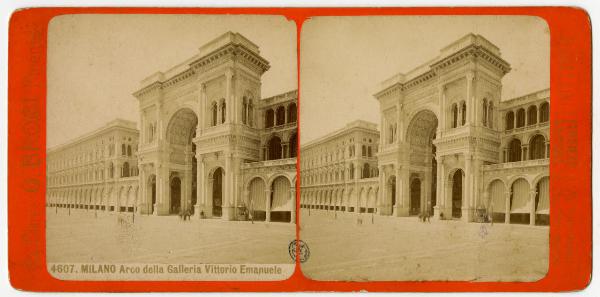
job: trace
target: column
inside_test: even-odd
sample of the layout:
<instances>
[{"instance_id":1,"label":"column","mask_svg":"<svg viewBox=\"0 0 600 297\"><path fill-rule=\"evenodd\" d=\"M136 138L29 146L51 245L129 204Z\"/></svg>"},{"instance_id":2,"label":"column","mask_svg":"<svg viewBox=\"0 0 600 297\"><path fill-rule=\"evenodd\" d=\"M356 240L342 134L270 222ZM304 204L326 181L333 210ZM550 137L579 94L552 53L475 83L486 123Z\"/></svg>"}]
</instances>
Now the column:
<instances>
[{"instance_id":1,"label":"column","mask_svg":"<svg viewBox=\"0 0 600 297\"><path fill-rule=\"evenodd\" d=\"M296 197L296 190L295 185L292 185L292 187L290 193L290 198L292 202L291 207L291 216L290 223L295 224L296 224L296 202L297 204Z\"/></svg>"},{"instance_id":2,"label":"column","mask_svg":"<svg viewBox=\"0 0 600 297\"><path fill-rule=\"evenodd\" d=\"M198 128L196 134L196 136L200 136L202 134L202 130L207 127L207 120L210 121L210 117L213 115L207 116L206 115L208 114L206 110L206 105L207 101L206 96L206 84L201 82L200 87L199 106L199 110L198 115L203 118L202 120L198 119Z\"/></svg>"},{"instance_id":3,"label":"column","mask_svg":"<svg viewBox=\"0 0 600 297\"><path fill-rule=\"evenodd\" d=\"M505 223L508 224L510 223L510 198L511 194L510 190L505 192Z\"/></svg>"},{"instance_id":4,"label":"column","mask_svg":"<svg viewBox=\"0 0 600 297\"><path fill-rule=\"evenodd\" d=\"M397 164L395 173L396 179L395 188L395 203L392 207L394 216L404 216L404 212L408 213L404 203L403 199L404 185L403 168Z\"/></svg>"},{"instance_id":5,"label":"column","mask_svg":"<svg viewBox=\"0 0 600 297\"><path fill-rule=\"evenodd\" d=\"M224 183L225 181L223 200L223 204L222 211L223 209L222 218L225 220L234 220L234 211L232 203L233 193L234 193L232 180L233 176L232 155L230 152L225 152L225 176Z\"/></svg>"},{"instance_id":6,"label":"column","mask_svg":"<svg viewBox=\"0 0 600 297\"><path fill-rule=\"evenodd\" d=\"M546 158L549 158L550 156L550 141L548 141L550 140L546 141L546 153L545 151Z\"/></svg>"},{"instance_id":7,"label":"column","mask_svg":"<svg viewBox=\"0 0 600 297\"><path fill-rule=\"evenodd\" d=\"M436 182L437 182L436 187L436 205L434 208L434 219L441 219L440 214L442 213L445 206L445 197L443 193L443 186L445 181L444 174L444 165L442 156L436 156L437 165Z\"/></svg>"},{"instance_id":8,"label":"column","mask_svg":"<svg viewBox=\"0 0 600 297\"><path fill-rule=\"evenodd\" d=\"M521 159L522 161L526 161L527 159L527 145L523 144L525 145L522 145L522 152Z\"/></svg>"},{"instance_id":9,"label":"column","mask_svg":"<svg viewBox=\"0 0 600 297\"><path fill-rule=\"evenodd\" d=\"M385 192L386 192L386 188L385 181L383 166L379 166L378 171L379 169L378 182L379 186L378 197L376 197L377 201L376 206L378 208L380 216L381 215L387 215L387 213L388 209L387 209L385 200L387 196Z\"/></svg>"},{"instance_id":10,"label":"column","mask_svg":"<svg viewBox=\"0 0 600 297\"><path fill-rule=\"evenodd\" d=\"M271 191L270 189L266 189L265 191L265 195L266 199L265 198L266 203L265 207L266 213L266 222L270 222L271 218L270 219L271 211L270 203L271 197Z\"/></svg>"},{"instance_id":11,"label":"column","mask_svg":"<svg viewBox=\"0 0 600 297\"><path fill-rule=\"evenodd\" d=\"M139 191L138 189L139 196L137 200L138 201L137 206L136 204L138 210L137 213L140 214L147 214L148 210L147 206L148 204L146 190L146 175L144 170L143 169L142 165L138 165L139 173L139 181L138 183L139 187Z\"/></svg>"},{"instance_id":12,"label":"column","mask_svg":"<svg viewBox=\"0 0 600 297\"><path fill-rule=\"evenodd\" d=\"M535 201L537 195L537 191L534 189L533 188L530 192L529 198L530 200L530 225L535 225L536 216Z\"/></svg>"},{"instance_id":13,"label":"column","mask_svg":"<svg viewBox=\"0 0 600 297\"><path fill-rule=\"evenodd\" d=\"M466 102L467 108L466 123L471 124L475 123L476 121L475 110L476 110L475 106L474 97L475 96L473 88L474 73L471 71L469 71L466 76L467 82L467 98L465 102Z\"/></svg>"},{"instance_id":14,"label":"column","mask_svg":"<svg viewBox=\"0 0 600 297\"><path fill-rule=\"evenodd\" d=\"M226 93L225 97L226 107L226 112L225 123L230 123L232 118L232 114L231 110L233 105L232 94L233 75L232 71L229 69L225 72L226 80Z\"/></svg>"},{"instance_id":15,"label":"column","mask_svg":"<svg viewBox=\"0 0 600 297\"><path fill-rule=\"evenodd\" d=\"M461 216L462 220L467 222L471 221L472 211L472 207L471 203L472 199L472 173L471 169L472 161L472 155L468 153L464 155L465 159L465 177L463 183L464 184L463 189L462 214Z\"/></svg>"},{"instance_id":16,"label":"column","mask_svg":"<svg viewBox=\"0 0 600 297\"><path fill-rule=\"evenodd\" d=\"M438 124L438 136L441 136L440 132L447 127L446 126L446 104L445 91L445 87L444 85L440 85L439 87L438 85L438 105L440 110L439 114L440 118L440 120Z\"/></svg>"}]
</instances>

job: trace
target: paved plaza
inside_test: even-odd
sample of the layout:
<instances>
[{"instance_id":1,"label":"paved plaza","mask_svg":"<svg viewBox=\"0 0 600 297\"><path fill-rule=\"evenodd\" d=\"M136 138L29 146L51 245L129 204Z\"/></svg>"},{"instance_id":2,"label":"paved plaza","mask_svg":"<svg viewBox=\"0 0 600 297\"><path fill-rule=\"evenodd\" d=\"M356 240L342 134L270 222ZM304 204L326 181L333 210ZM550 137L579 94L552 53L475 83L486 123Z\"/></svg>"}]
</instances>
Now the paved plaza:
<instances>
[{"instance_id":1,"label":"paved plaza","mask_svg":"<svg viewBox=\"0 0 600 297\"><path fill-rule=\"evenodd\" d=\"M47 208L47 262L94 263L147 263L170 264L214 263L293 264L288 252L288 244L295 239L295 225L287 223L241 222L211 219L183 221L177 216L156 216L136 215L134 219L131 213L109 213L98 211L96 217L94 210L72 209L56 208Z\"/></svg>"},{"instance_id":2,"label":"paved plaza","mask_svg":"<svg viewBox=\"0 0 600 297\"><path fill-rule=\"evenodd\" d=\"M543 278L548 268L549 246L549 228L540 226L466 223L458 221L433 221L429 223L419 222L416 217L385 217L368 214L361 214L362 224L358 224L357 214L320 210L312 210L302 209L300 236L310 248L310 259L302 265L302 271L307 277L317 280L347 280L358 281L381 280L457 280L480 281L533 281Z\"/></svg>"}]
</instances>

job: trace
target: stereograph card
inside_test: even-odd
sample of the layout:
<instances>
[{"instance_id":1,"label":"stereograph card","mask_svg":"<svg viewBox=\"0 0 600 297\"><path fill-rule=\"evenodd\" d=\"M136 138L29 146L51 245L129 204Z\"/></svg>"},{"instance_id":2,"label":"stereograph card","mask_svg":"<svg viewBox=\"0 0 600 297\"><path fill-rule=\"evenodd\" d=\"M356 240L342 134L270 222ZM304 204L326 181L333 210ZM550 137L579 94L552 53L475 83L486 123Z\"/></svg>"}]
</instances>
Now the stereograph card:
<instances>
[{"instance_id":1,"label":"stereograph card","mask_svg":"<svg viewBox=\"0 0 600 297\"><path fill-rule=\"evenodd\" d=\"M584 11L567 7L508 8L294 8L32 8L13 13L9 38L9 266L13 287L35 291L413 291L559 291L584 289L591 276L591 47L589 19Z\"/></svg>"}]
</instances>

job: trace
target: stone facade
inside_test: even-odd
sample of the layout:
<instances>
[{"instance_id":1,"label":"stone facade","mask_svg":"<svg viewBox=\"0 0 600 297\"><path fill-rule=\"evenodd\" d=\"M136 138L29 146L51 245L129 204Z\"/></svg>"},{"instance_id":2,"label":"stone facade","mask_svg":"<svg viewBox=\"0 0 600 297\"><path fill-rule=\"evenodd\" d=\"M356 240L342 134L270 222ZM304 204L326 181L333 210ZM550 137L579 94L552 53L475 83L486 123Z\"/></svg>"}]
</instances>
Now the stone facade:
<instances>
[{"instance_id":1,"label":"stone facade","mask_svg":"<svg viewBox=\"0 0 600 297\"><path fill-rule=\"evenodd\" d=\"M106 211L126 211L133 212L138 200L138 192L139 188L137 159L138 139L139 133L134 122L119 119L111 122L101 128L62 145L47 150L47 206L86 209L92 209Z\"/></svg>"},{"instance_id":2,"label":"stone facade","mask_svg":"<svg viewBox=\"0 0 600 297\"><path fill-rule=\"evenodd\" d=\"M192 211L199 217L220 217L226 220L235 220L251 218L270 220L270 207L276 208L276 220L294 221L294 198L290 194L295 182L295 147L291 151L290 144L295 144L296 119L297 91L261 100L261 75L270 68L268 61L261 57L259 47L238 33L228 32L201 47L197 55L164 72L158 72L143 80L140 89L134 93L140 104L140 148L139 155L140 177L140 212L161 215L174 214L183 211ZM262 196L245 195L253 184L245 179L259 177L264 182ZM265 161L283 159L288 161L275 164ZM268 150L270 144L275 148L272 152Z\"/></svg>"},{"instance_id":3,"label":"stone facade","mask_svg":"<svg viewBox=\"0 0 600 297\"><path fill-rule=\"evenodd\" d=\"M383 82L375 97L379 103L381 113L379 150L376 161L379 173L375 208L378 214L391 216L432 215L437 219L458 219L466 221L481 221L490 218L507 222L544 223L549 222L549 90L540 91L526 96L500 102L503 76L510 71L510 64L501 58L500 49L480 35L469 34L442 49L438 57L405 74L401 73ZM309 191L325 192L325 202L335 196L322 187ZM316 207L312 199L303 195L306 199L308 207Z\"/></svg>"}]
</instances>

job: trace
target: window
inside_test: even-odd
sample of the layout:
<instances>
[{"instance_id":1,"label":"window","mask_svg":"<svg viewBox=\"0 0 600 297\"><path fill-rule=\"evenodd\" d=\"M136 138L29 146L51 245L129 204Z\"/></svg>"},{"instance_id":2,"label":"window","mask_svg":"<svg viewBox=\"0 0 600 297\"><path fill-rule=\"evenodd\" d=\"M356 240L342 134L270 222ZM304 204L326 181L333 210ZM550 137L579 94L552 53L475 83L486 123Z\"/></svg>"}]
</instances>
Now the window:
<instances>
[{"instance_id":1,"label":"window","mask_svg":"<svg viewBox=\"0 0 600 297\"><path fill-rule=\"evenodd\" d=\"M493 115L494 110L493 112L494 107L493 106L493 102L490 101L489 103L488 118L488 127L493 129L494 128Z\"/></svg>"},{"instance_id":2,"label":"window","mask_svg":"<svg viewBox=\"0 0 600 297\"><path fill-rule=\"evenodd\" d=\"M290 158L293 158L297 156L297 135L295 132L290 138L289 142L290 154Z\"/></svg>"},{"instance_id":3,"label":"window","mask_svg":"<svg viewBox=\"0 0 600 297\"><path fill-rule=\"evenodd\" d=\"M248 104L246 96L244 96L242 102L242 122L243 124L247 124L248 106Z\"/></svg>"},{"instance_id":4,"label":"window","mask_svg":"<svg viewBox=\"0 0 600 297\"><path fill-rule=\"evenodd\" d=\"M282 153L281 140L279 137L275 136L269 140L268 147L268 160L272 160L281 159L282 157Z\"/></svg>"},{"instance_id":5,"label":"window","mask_svg":"<svg viewBox=\"0 0 600 297\"><path fill-rule=\"evenodd\" d=\"M363 167L362 178L369 178L370 176L370 166L367 162Z\"/></svg>"},{"instance_id":6,"label":"window","mask_svg":"<svg viewBox=\"0 0 600 297\"><path fill-rule=\"evenodd\" d=\"M269 128L274 126L274 111L273 109L269 109L266 111L265 122L265 128Z\"/></svg>"},{"instance_id":7,"label":"window","mask_svg":"<svg viewBox=\"0 0 600 297\"><path fill-rule=\"evenodd\" d=\"M461 124L464 125L466 124L466 103L463 101L461 105L461 109L462 115Z\"/></svg>"},{"instance_id":8,"label":"window","mask_svg":"<svg viewBox=\"0 0 600 297\"><path fill-rule=\"evenodd\" d=\"M509 111L506 115L506 130L510 130L514 128L514 115L513 111Z\"/></svg>"},{"instance_id":9,"label":"window","mask_svg":"<svg viewBox=\"0 0 600 297\"><path fill-rule=\"evenodd\" d=\"M283 106L281 106L277 108L276 115L276 125L281 125L285 124L285 107Z\"/></svg>"},{"instance_id":10,"label":"window","mask_svg":"<svg viewBox=\"0 0 600 297\"><path fill-rule=\"evenodd\" d=\"M529 125L533 125L537 123L537 108L535 105L528 107L527 116L527 124Z\"/></svg>"},{"instance_id":11,"label":"window","mask_svg":"<svg viewBox=\"0 0 600 297\"><path fill-rule=\"evenodd\" d=\"M531 138L529 145L530 159L533 160L538 159L542 159L546 158L546 149L545 140L544 136L538 134Z\"/></svg>"},{"instance_id":12,"label":"window","mask_svg":"<svg viewBox=\"0 0 600 297\"><path fill-rule=\"evenodd\" d=\"M514 139L510 142L509 146L508 157L508 162L514 162L521 161L521 144L520 140L516 139Z\"/></svg>"},{"instance_id":13,"label":"window","mask_svg":"<svg viewBox=\"0 0 600 297\"><path fill-rule=\"evenodd\" d=\"M458 109L456 104L453 104L452 107L452 111L451 109L452 115L452 122L451 126L452 128L456 128L457 126L458 113Z\"/></svg>"},{"instance_id":14,"label":"window","mask_svg":"<svg viewBox=\"0 0 600 297\"><path fill-rule=\"evenodd\" d=\"M350 163L349 170L349 177L350 179L354 179L354 167L353 163Z\"/></svg>"},{"instance_id":15,"label":"window","mask_svg":"<svg viewBox=\"0 0 600 297\"><path fill-rule=\"evenodd\" d=\"M122 144L122 154L121 155L125 156L126 154L126 145L124 144Z\"/></svg>"},{"instance_id":16,"label":"window","mask_svg":"<svg viewBox=\"0 0 600 297\"><path fill-rule=\"evenodd\" d=\"M487 99L484 98L483 101L483 108L482 106L483 113L482 120L483 126L488 126L487 119L488 121L488 106Z\"/></svg>"},{"instance_id":17,"label":"window","mask_svg":"<svg viewBox=\"0 0 600 297\"><path fill-rule=\"evenodd\" d=\"M130 157L132 156L132 149L131 145L128 145L127 148L127 156L131 156Z\"/></svg>"},{"instance_id":18,"label":"window","mask_svg":"<svg viewBox=\"0 0 600 297\"><path fill-rule=\"evenodd\" d=\"M295 103L291 103L288 108L288 123L292 123L296 122L297 118L297 107Z\"/></svg>"},{"instance_id":19,"label":"window","mask_svg":"<svg viewBox=\"0 0 600 297\"><path fill-rule=\"evenodd\" d=\"M216 126L217 124L217 118L218 114L217 107L217 103L215 102L212 103L211 111L212 117L211 122L211 126Z\"/></svg>"},{"instance_id":20,"label":"window","mask_svg":"<svg viewBox=\"0 0 600 297\"><path fill-rule=\"evenodd\" d=\"M364 145L362 145L362 156L365 157L367 156L366 146Z\"/></svg>"},{"instance_id":21,"label":"window","mask_svg":"<svg viewBox=\"0 0 600 297\"><path fill-rule=\"evenodd\" d=\"M254 108L251 99L248 105L248 125L252 127L254 124Z\"/></svg>"},{"instance_id":22,"label":"window","mask_svg":"<svg viewBox=\"0 0 600 297\"><path fill-rule=\"evenodd\" d=\"M525 124L525 110L522 108L518 110L516 116L516 128L519 128L524 126Z\"/></svg>"},{"instance_id":23,"label":"window","mask_svg":"<svg viewBox=\"0 0 600 297\"><path fill-rule=\"evenodd\" d=\"M368 148L368 157L372 157L372 149L370 145Z\"/></svg>"},{"instance_id":24,"label":"window","mask_svg":"<svg viewBox=\"0 0 600 297\"><path fill-rule=\"evenodd\" d=\"M222 101L221 104L221 123L225 123L226 115L226 105L225 101Z\"/></svg>"},{"instance_id":25,"label":"window","mask_svg":"<svg viewBox=\"0 0 600 297\"><path fill-rule=\"evenodd\" d=\"M545 102L540 105L540 118L539 122L541 123L548 122L549 118L549 104L546 102Z\"/></svg>"},{"instance_id":26,"label":"window","mask_svg":"<svg viewBox=\"0 0 600 297\"><path fill-rule=\"evenodd\" d=\"M128 162L124 162L123 165L121 175L121 177L129 177L129 164Z\"/></svg>"}]
</instances>

